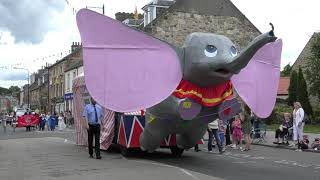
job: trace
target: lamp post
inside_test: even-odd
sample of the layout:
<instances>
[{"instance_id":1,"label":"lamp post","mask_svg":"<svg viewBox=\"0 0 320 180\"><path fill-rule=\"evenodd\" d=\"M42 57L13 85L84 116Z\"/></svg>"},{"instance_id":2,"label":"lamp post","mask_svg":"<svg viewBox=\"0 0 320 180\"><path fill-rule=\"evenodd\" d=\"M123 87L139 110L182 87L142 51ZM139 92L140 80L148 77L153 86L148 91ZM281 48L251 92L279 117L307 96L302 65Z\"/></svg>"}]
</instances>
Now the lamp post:
<instances>
[{"instance_id":1,"label":"lamp post","mask_svg":"<svg viewBox=\"0 0 320 180\"><path fill-rule=\"evenodd\" d=\"M27 98L28 108L30 111L30 73L29 69L17 67L13 67L13 69L17 69L26 70L28 71L28 93Z\"/></svg>"}]
</instances>

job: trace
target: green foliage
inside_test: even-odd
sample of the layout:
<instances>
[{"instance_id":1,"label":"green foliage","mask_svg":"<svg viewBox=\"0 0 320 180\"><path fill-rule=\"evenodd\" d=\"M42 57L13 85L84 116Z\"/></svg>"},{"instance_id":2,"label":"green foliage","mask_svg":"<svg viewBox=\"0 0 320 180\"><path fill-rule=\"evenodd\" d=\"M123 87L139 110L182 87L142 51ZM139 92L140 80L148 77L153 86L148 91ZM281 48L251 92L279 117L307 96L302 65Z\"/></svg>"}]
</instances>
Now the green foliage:
<instances>
[{"instance_id":1,"label":"green foliage","mask_svg":"<svg viewBox=\"0 0 320 180\"><path fill-rule=\"evenodd\" d=\"M311 46L311 55L308 61L308 67L306 71L306 79L308 80L309 84L310 94L318 97L319 101L320 99L320 77L319 73L320 65L320 34L314 36L314 40L312 45Z\"/></svg>"},{"instance_id":2,"label":"green foliage","mask_svg":"<svg viewBox=\"0 0 320 180\"><path fill-rule=\"evenodd\" d=\"M286 77L290 76L292 68L292 66L290 66L290 62L289 64L285 66L283 70L281 72L281 77Z\"/></svg>"},{"instance_id":3,"label":"green foliage","mask_svg":"<svg viewBox=\"0 0 320 180\"><path fill-rule=\"evenodd\" d=\"M295 101L297 101L297 91L298 79L298 75L295 70L291 74L290 81L290 85L288 89L288 105L291 106L292 106Z\"/></svg>"},{"instance_id":4,"label":"green foliage","mask_svg":"<svg viewBox=\"0 0 320 180\"><path fill-rule=\"evenodd\" d=\"M10 86L8 90L11 91L9 92L13 94L14 93L20 92L20 88L17 86Z\"/></svg>"},{"instance_id":5,"label":"green foliage","mask_svg":"<svg viewBox=\"0 0 320 180\"><path fill-rule=\"evenodd\" d=\"M289 106L285 103L277 103L274 108L271 115L269 117L264 120L266 120L266 124L270 125L271 124L280 124L282 121L283 117L283 113L292 113L293 109L293 107Z\"/></svg>"},{"instance_id":6,"label":"green foliage","mask_svg":"<svg viewBox=\"0 0 320 180\"><path fill-rule=\"evenodd\" d=\"M0 88L0 95L6 95L10 94L10 93L9 89L1 87Z\"/></svg>"},{"instance_id":7,"label":"green foliage","mask_svg":"<svg viewBox=\"0 0 320 180\"><path fill-rule=\"evenodd\" d=\"M299 68L298 78L297 95L297 102L298 100L301 104L304 110L307 115L311 116L313 115L312 108L309 101L309 97L307 89L307 85L303 75L302 70L303 69Z\"/></svg>"},{"instance_id":8,"label":"green foliage","mask_svg":"<svg viewBox=\"0 0 320 180\"><path fill-rule=\"evenodd\" d=\"M115 16L117 20L123 22L121 21L125 21L124 20L129 18L130 19L134 19L134 13L119 12L115 14ZM139 19L142 19L143 18L143 14L138 14Z\"/></svg>"}]
</instances>

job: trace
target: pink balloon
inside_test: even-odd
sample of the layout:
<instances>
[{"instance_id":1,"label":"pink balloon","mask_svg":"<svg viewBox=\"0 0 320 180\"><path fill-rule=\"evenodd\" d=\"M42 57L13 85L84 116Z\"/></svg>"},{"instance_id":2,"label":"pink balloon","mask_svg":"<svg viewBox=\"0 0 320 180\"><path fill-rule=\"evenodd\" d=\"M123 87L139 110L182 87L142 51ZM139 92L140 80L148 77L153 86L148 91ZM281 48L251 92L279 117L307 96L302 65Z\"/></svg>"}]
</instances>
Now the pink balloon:
<instances>
[{"instance_id":1,"label":"pink balloon","mask_svg":"<svg viewBox=\"0 0 320 180\"><path fill-rule=\"evenodd\" d=\"M182 78L182 74L179 60L174 49L167 44L144 33L131 28L116 20L86 9L82 9L77 14L77 22L83 45L83 52L85 81L89 92L94 99L104 107L114 111L123 112L127 112L139 110L147 108L159 103L172 94Z\"/></svg>"},{"instance_id":2,"label":"pink balloon","mask_svg":"<svg viewBox=\"0 0 320 180\"><path fill-rule=\"evenodd\" d=\"M250 61L248 65L238 74L232 77L232 82L237 92L242 99L251 109L258 117L263 118L268 117L271 113L274 107L276 101L277 93L278 86L280 77L280 66L282 47L282 41L283 40L279 39L272 43L268 43L257 52Z\"/></svg>"}]
</instances>

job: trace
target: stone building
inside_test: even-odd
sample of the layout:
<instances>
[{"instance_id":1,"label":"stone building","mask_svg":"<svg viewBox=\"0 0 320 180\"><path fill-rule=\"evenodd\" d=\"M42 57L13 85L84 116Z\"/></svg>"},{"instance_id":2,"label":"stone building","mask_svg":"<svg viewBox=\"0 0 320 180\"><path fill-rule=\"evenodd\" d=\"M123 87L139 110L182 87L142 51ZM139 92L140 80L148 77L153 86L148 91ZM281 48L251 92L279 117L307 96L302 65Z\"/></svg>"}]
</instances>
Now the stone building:
<instances>
[{"instance_id":1,"label":"stone building","mask_svg":"<svg viewBox=\"0 0 320 180\"><path fill-rule=\"evenodd\" d=\"M76 42L74 42L71 47L71 53L65 57L48 67L49 71L49 91L50 107L50 111L58 113L66 111L65 110L64 98L65 92L65 71L66 67L70 60L75 59L79 59L80 56L82 59L82 51L80 51L81 47L80 43Z\"/></svg>"},{"instance_id":2,"label":"stone building","mask_svg":"<svg viewBox=\"0 0 320 180\"><path fill-rule=\"evenodd\" d=\"M30 93L29 91L30 95L30 106L31 110L35 110L40 108L39 105L40 107L39 94L39 88L37 78L38 80L38 75L39 74L35 73L30 76Z\"/></svg>"},{"instance_id":3,"label":"stone building","mask_svg":"<svg viewBox=\"0 0 320 180\"><path fill-rule=\"evenodd\" d=\"M310 62L311 52L311 47L314 42L315 37L320 36L320 32L316 33L314 33L307 43L304 48L300 54L297 59L292 66L292 70L298 72L300 66L301 68L307 83L308 85L308 82L305 75L305 72L308 66L309 60ZM320 104L318 98L314 96L310 95L310 93L309 94L309 100L311 104L313 107L320 106ZM307 91L309 92L311 91Z\"/></svg>"},{"instance_id":4,"label":"stone building","mask_svg":"<svg viewBox=\"0 0 320 180\"><path fill-rule=\"evenodd\" d=\"M72 57L66 65L65 70L65 92L64 96L65 108L66 111L70 111L73 112L73 90L72 92L73 81L77 76L83 73L83 63L82 52L82 48L80 48L78 53L77 56Z\"/></svg>"},{"instance_id":5,"label":"stone building","mask_svg":"<svg viewBox=\"0 0 320 180\"><path fill-rule=\"evenodd\" d=\"M20 97L20 107L25 108L25 109L28 108L28 87L29 87L27 83L26 85L25 85L21 88ZM30 94L29 97L30 99Z\"/></svg>"},{"instance_id":6,"label":"stone building","mask_svg":"<svg viewBox=\"0 0 320 180\"><path fill-rule=\"evenodd\" d=\"M142 29L153 36L177 46L182 46L187 35L194 32L209 32L224 35L231 39L240 50L247 46L253 39L261 33L241 12L230 0L177 0L173 5L158 12L155 19L144 27ZM145 16L151 16L152 11L146 11L145 9Z\"/></svg>"},{"instance_id":7,"label":"stone building","mask_svg":"<svg viewBox=\"0 0 320 180\"><path fill-rule=\"evenodd\" d=\"M48 70L44 67L42 67L42 68L38 70L38 72L31 75L30 78L31 82L30 80L30 106L31 110L38 110L41 112L47 112L48 110ZM27 94L23 93L24 96L27 96L25 95Z\"/></svg>"}]
</instances>

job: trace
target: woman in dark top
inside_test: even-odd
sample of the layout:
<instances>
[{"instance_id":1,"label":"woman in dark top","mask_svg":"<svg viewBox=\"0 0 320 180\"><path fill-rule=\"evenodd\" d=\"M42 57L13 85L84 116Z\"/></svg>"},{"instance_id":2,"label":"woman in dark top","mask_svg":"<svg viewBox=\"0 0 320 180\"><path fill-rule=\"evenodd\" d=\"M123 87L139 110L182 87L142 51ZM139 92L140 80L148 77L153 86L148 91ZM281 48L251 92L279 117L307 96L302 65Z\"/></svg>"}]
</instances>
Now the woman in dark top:
<instances>
[{"instance_id":1,"label":"woman in dark top","mask_svg":"<svg viewBox=\"0 0 320 180\"><path fill-rule=\"evenodd\" d=\"M290 113L284 113L283 115L283 119L282 123L278 129L276 130L275 137L275 143L279 143L280 141L280 137L283 144L284 137L287 133L288 135L288 129L290 126Z\"/></svg>"}]
</instances>

